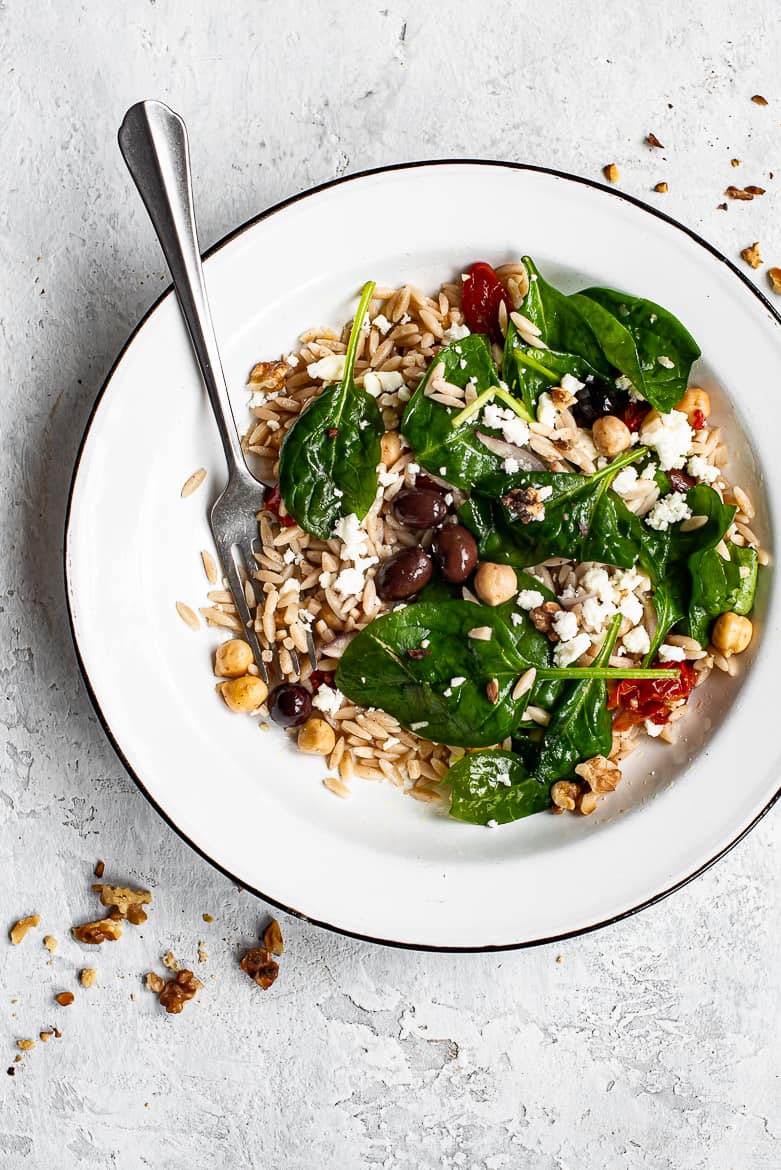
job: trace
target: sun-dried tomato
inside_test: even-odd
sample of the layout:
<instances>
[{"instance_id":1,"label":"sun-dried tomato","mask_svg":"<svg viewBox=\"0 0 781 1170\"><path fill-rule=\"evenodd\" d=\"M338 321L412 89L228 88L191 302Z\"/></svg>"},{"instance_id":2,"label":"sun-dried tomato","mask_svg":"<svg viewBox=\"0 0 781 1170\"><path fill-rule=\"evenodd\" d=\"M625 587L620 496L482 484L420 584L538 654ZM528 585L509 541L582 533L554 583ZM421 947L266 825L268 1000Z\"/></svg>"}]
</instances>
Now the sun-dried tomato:
<instances>
[{"instance_id":1,"label":"sun-dried tomato","mask_svg":"<svg viewBox=\"0 0 781 1170\"><path fill-rule=\"evenodd\" d=\"M503 341L503 335L499 322L499 306L504 302L508 315L512 310L512 303L509 294L491 265L485 262L476 262L469 267L467 280L462 284L462 305L466 323L472 333L488 334L492 340L501 345Z\"/></svg>"},{"instance_id":2,"label":"sun-dried tomato","mask_svg":"<svg viewBox=\"0 0 781 1170\"><path fill-rule=\"evenodd\" d=\"M622 731L647 720L658 725L663 725L668 722L674 704L688 700L696 680L696 672L691 662L685 661L678 664L678 677L667 679L623 680L618 683L608 701L608 709L617 711L613 725L615 730ZM672 664L656 660L653 664L654 668L670 668Z\"/></svg>"},{"instance_id":3,"label":"sun-dried tomato","mask_svg":"<svg viewBox=\"0 0 781 1170\"><path fill-rule=\"evenodd\" d=\"M278 484L275 484L269 491L264 502L264 509L277 517L282 525L286 527L293 527L296 523L295 519L287 513L282 514L281 510L283 502Z\"/></svg>"},{"instance_id":4,"label":"sun-dried tomato","mask_svg":"<svg viewBox=\"0 0 781 1170\"><path fill-rule=\"evenodd\" d=\"M327 671L313 670L309 677L309 681L312 686L313 693L316 695L321 686L326 685L333 688L335 679L334 672Z\"/></svg>"},{"instance_id":5,"label":"sun-dried tomato","mask_svg":"<svg viewBox=\"0 0 781 1170\"><path fill-rule=\"evenodd\" d=\"M696 431L703 429L706 423L705 413L700 409L695 409L693 412L692 422L693 428Z\"/></svg>"},{"instance_id":6,"label":"sun-dried tomato","mask_svg":"<svg viewBox=\"0 0 781 1170\"><path fill-rule=\"evenodd\" d=\"M625 424L631 432L635 432L639 431L643 421L652 408L649 403L642 401L628 403L623 413L622 418Z\"/></svg>"}]
</instances>

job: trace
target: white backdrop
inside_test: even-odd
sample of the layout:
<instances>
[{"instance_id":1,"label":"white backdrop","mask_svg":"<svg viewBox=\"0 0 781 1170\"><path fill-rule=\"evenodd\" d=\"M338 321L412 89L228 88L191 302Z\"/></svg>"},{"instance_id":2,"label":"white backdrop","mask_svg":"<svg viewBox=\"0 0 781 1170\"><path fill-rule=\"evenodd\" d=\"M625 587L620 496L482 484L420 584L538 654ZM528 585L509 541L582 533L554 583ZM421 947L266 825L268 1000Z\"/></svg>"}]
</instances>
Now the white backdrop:
<instances>
[{"instance_id":1,"label":"white backdrop","mask_svg":"<svg viewBox=\"0 0 781 1170\"><path fill-rule=\"evenodd\" d=\"M660 206L735 256L756 239L767 264L781 264L781 86L777 77L781 28L774 1L625 4L613 0L427 4L238 0L190 5L179 0L0 4L0 82L4 111L0 211L0 338L6 414L0 458L3 554L0 560L0 856L3 923L36 910L61 944L50 966L38 931L17 948L0 943L0 990L5 1008L0 1067L0 1166L69 1168L368 1167L581 1170L610 1166L659 1170L756 1170L779 1162L778 1035L771 1024L781 988L778 919L778 817L771 816L713 871L656 908L591 937L526 953L460 957L398 953L340 939L293 920L282 921L288 948L278 983L264 995L236 968L236 956L255 936L266 909L204 864L155 816L105 742L78 677L67 630L61 576L62 521L72 463L87 414L115 352L166 281L156 244L114 144L124 108L141 97L161 97L189 121L202 242L207 245L269 203L334 176L389 162L450 156L497 157L547 165L598 178L603 163L618 163L622 188ZM98 985L65 1010L52 1002L84 963L66 928L92 909L91 870L102 856L109 875L154 888L150 922L97 954ZM139 980L166 949L195 964L200 940L210 956L198 969L205 989L179 1018L165 1016ZM56 1022L64 1036L29 1053L10 1078L17 1037L32 1036ZM718 210L728 183L766 186L766 196ZM650 130L666 145L654 152L642 140ZM669 194L650 191L663 178Z\"/></svg>"}]
</instances>

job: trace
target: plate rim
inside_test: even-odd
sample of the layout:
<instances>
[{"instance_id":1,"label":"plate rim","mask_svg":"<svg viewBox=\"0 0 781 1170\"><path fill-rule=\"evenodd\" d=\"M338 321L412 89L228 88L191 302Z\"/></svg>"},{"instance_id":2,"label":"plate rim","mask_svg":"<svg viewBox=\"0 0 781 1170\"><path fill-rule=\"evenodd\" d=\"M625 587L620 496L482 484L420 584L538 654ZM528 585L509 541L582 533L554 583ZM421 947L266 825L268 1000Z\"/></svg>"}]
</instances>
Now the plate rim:
<instances>
[{"instance_id":1,"label":"plate rim","mask_svg":"<svg viewBox=\"0 0 781 1170\"><path fill-rule=\"evenodd\" d=\"M363 942L417 952L452 953L485 953L524 950L582 937L625 920L658 903L694 881L734 849L768 814L781 796L781 784L756 816L724 847L690 873L658 893L620 913L570 931L517 942L463 946L414 943L357 932L308 915L270 896L242 879L212 857L179 826L150 793L140 775L131 766L102 709L80 650L77 636L69 568L74 495L85 451L99 407L118 367L145 324L174 290L170 282L137 322L117 354L103 380L89 412L79 444L70 481L65 512L62 567L70 635L81 677L102 730L127 774L157 814L201 858L236 885L283 912L328 931ZM511 170L543 174L604 192L649 214L688 236L736 276L781 326L781 315L765 294L737 265L697 232L642 199L590 178L545 166L501 160L462 157L402 162L370 168L323 182L280 200L237 226L210 246L202 255L205 260L260 223L288 207L327 190L374 176L408 170L441 166L500 167Z\"/></svg>"}]
</instances>

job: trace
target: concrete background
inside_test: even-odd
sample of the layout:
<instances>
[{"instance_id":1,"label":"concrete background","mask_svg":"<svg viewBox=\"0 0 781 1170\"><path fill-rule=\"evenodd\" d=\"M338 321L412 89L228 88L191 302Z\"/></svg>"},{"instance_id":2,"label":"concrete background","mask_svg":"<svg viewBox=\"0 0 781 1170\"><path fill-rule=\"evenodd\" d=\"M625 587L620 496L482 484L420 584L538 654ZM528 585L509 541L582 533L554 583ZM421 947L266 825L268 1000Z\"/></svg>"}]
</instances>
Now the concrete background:
<instances>
[{"instance_id":1,"label":"concrete background","mask_svg":"<svg viewBox=\"0 0 781 1170\"><path fill-rule=\"evenodd\" d=\"M166 281L157 247L114 144L124 108L144 96L167 99L189 122L203 244L208 244L264 206L320 181L377 164L428 157L470 156L524 160L599 178L601 165L617 161L623 186L697 229L732 257L756 239L768 264L781 264L781 28L776 0L658 0L652 5L600 0L430 4L244 0L218 3L1 0L0 15L3 124L0 213L4 424L0 463L3 553L0 563L1 714L0 839L2 922L37 909L44 927L18 948L0 944L5 1062L0 1069L0 1166L71 1168L357 1167L744 1170L781 1164L777 1027L781 964L778 886L779 818L771 816L710 873L656 908L593 937L527 953L465 957L410 954L345 941L295 921L282 921L288 949L278 984L264 996L235 968L236 953L254 937L265 908L194 856L143 801L102 736L78 676L66 627L60 566L64 502L77 446L89 408L116 351ZM98 954L99 984L66 1010L53 1005L52 993L72 986L83 955L66 937L67 926L91 908L90 876L96 857L106 858L108 875L151 885L156 899L148 925ZM138 979L167 948L192 964L201 939L209 952L201 1001L176 1019L163 1014ZM8 1077L17 1039L59 1025L63 1039L37 1046ZM768 187L764 198L715 209L732 182ZM45 929L62 940L53 962L40 943ZM642 140L651 129L667 148L653 153ZM670 183L667 197L650 192L661 178Z\"/></svg>"}]
</instances>

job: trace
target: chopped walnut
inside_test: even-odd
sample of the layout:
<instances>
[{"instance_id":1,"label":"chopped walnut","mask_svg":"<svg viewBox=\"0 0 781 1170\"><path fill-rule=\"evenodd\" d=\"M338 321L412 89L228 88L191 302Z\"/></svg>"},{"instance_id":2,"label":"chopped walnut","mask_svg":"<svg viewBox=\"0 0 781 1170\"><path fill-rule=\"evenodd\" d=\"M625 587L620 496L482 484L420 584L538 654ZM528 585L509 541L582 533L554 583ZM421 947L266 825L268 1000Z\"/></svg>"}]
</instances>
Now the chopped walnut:
<instances>
[{"instance_id":1,"label":"chopped walnut","mask_svg":"<svg viewBox=\"0 0 781 1170\"><path fill-rule=\"evenodd\" d=\"M144 890L139 890L127 887L117 887L106 884L93 884L92 890L100 895L101 905L116 909L123 918L127 918L137 924L146 920L146 915L140 908L144 905L150 904L152 900L151 892ZM131 919L131 910L134 914Z\"/></svg>"},{"instance_id":2,"label":"chopped walnut","mask_svg":"<svg viewBox=\"0 0 781 1170\"><path fill-rule=\"evenodd\" d=\"M587 784L590 790L595 793L605 793L614 791L623 776L619 767L609 759L601 755L597 755L576 766L575 771Z\"/></svg>"},{"instance_id":3,"label":"chopped walnut","mask_svg":"<svg viewBox=\"0 0 781 1170\"><path fill-rule=\"evenodd\" d=\"M163 965L168 969L177 973L180 969L178 962L173 954L170 950L162 958Z\"/></svg>"},{"instance_id":4,"label":"chopped walnut","mask_svg":"<svg viewBox=\"0 0 781 1170\"><path fill-rule=\"evenodd\" d=\"M159 995L165 985L164 981L156 972L148 972L145 978L145 984L148 989Z\"/></svg>"},{"instance_id":5,"label":"chopped walnut","mask_svg":"<svg viewBox=\"0 0 781 1170\"><path fill-rule=\"evenodd\" d=\"M767 272L768 280L774 293L781 293L781 268L777 267L771 267Z\"/></svg>"},{"instance_id":6,"label":"chopped walnut","mask_svg":"<svg viewBox=\"0 0 781 1170\"><path fill-rule=\"evenodd\" d=\"M550 396L553 403L557 408L562 409L568 408L576 403L577 399L575 395L569 391L559 386L551 389Z\"/></svg>"},{"instance_id":7,"label":"chopped walnut","mask_svg":"<svg viewBox=\"0 0 781 1170\"><path fill-rule=\"evenodd\" d=\"M41 1042L47 1043L51 1039L54 1034L53 1031L43 1031L38 1034Z\"/></svg>"},{"instance_id":8,"label":"chopped walnut","mask_svg":"<svg viewBox=\"0 0 781 1170\"><path fill-rule=\"evenodd\" d=\"M202 942L199 942L198 947L198 959L199 963L203 963L207 961L209 957L209 953Z\"/></svg>"},{"instance_id":9,"label":"chopped walnut","mask_svg":"<svg viewBox=\"0 0 781 1170\"><path fill-rule=\"evenodd\" d=\"M575 783L565 780L561 780L556 782L552 785L550 794L554 805L558 809L572 811L576 808L576 801L580 794L579 786Z\"/></svg>"},{"instance_id":10,"label":"chopped walnut","mask_svg":"<svg viewBox=\"0 0 781 1170\"><path fill-rule=\"evenodd\" d=\"M590 815L595 811L597 803L595 795L591 792L581 792L576 801L577 811L583 815Z\"/></svg>"},{"instance_id":11,"label":"chopped walnut","mask_svg":"<svg viewBox=\"0 0 781 1170\"><path fill-rule=\"evenodd\" d=\"M40 921L40 915L35 914L18 920L11 928L9 934L12 944L19 945L30 929L39 925Z\"/></svg>"},{"instance_id":12,"label":"chopped walnut","mask_svg":"<svg viewBox=\"0 0 781 1170\"><path fill-rule=\"evenodd\" d=\"M73 993L69 991L64 991L55 995L56 1002L61 1006L70 1006L74 1001L75 997Z\"/></svg>"},{"instance_id":13,"label":"chopped walnut","mask_svg":"<svg viewBox=\"0 0 781 1170\"><path fill-rule=\"evenodd\" d=\"M555 616L561 609L560 605L556 602L548 601L539 606L532 608L529 612L529 618L533 625L537 630L546 634L552 642L558 641L558 637L553 628L553 621Z\"/></svg>"},{"instance_id":14,"label":"chopped walnut","mask_svg":"<svg viewBox=\"0 0 781 1170\"><path fill-rule=\"evenodd\" d=\"M56 951L58 944L58 940L49 934L43 937L43 945L50 953L54 953Z\"/></svg>"},{"instance_id":15,"label":"chopped walnut","mask_svg":"<svg viewBox=\"0 0 781 1170\"><path fill-rule=\"evenodd\" d=\"M159 1001L168 1013L177 1014L181 1012L186 1002L194 998L203 985L194 975L192 971L186 970L181 970L165 984L159 995Z\"/></svg>"},{"instance_id":16,"label":"chopped walnut","mask_svg":"<svg viewBox=\"0 0 781 1170\"><path fill-rule=\"evenodd\" d=\"M266 362L260 362L255 365L249 375L248 384L255 389L259 389L271 393L276 392L284 387L289 367L284 360Z\"/></svg>"},{"instance_id":17,"label":"chopped walnut","mask_svg":"<svg viewBox=\"0 0 781 1170\"><path fill-rule=\"evenodd\" d=\"M733 168L738 167L740 164L740 159L736 158L732 158L730 161Z\"/></svg>"},{"instance_id":18,"label":"chopped walnut","mask_svg":"<svg viewBox=\"0 0 781 1170\"><path fill-rule=\"evenodd\" d=\"M660 149L664 149L663 144L659 140L656 135L651 132L649 132L646 137L646 142L652 147Z\"/></svg>"},{"instance_id":19,"label":"chopped walnut","mask_svg":"<svg viewBox=\"0 0 781 1170\"><path fill-rule=\"evenodd\" d=\"M81 970L79 978L82 986L86 988L90 988L94 986L97 978L97 970L92 968L86 968Z\"/></svg>"},{"instance_id":20,"label":"chopped walnut","mask_svg":"<svg viewBox=\"0 0 781 1170\"><path fill-rule=\"evenodd\" d=\"M763 106L767 106L768 102L766 98L761 95L757 94L752 96L751 100L756 104Z\"/></svg>"},{"instance_id":21,"label":"chopped walnut","mask_svg":"<svg viewBox=\"0 0 781 1170\"><path fill-rule=\"evenodd\" d=\"M122 931L120 920L109 917L105 919L97 920L73 927L71 932L76 940L82 943L93 945L101 944L105 941L116 941L121 937Z\"/></svg>"},{"instance_id":22,"label":"chopped walnut","mask_svg":"<svg viewBox=\"0 0 781 1170\"><path fill-rule=\"evenodd\" d=\"M661 181L654 185L653 190L658 193L668 193L668 185L666 181Z\"/></svg>"},{"instance_id":23,"label":"chopped walnut","mask_svg":"<svg viewBox=\"0 0 781 1170\"><path fill-rule=\"evenodd\" d=\"M753 196L760 196L766 193L765 189L756 185L747 185L744 189L747 193Z\"/></svg>"},{"instance_id":24,"label":"chopped walnut","mask_svg":"<svg viewBox=\"0 0 781 1170\"><path fill-rule=\"evenodd\" d=\"M747 189L737 187L733 185L731 185L726 188L724 193L732 199L740 201L750 201L754 198L754 194Z\"/></svg>"},{"instance_id":25,"label":"chopped walnut","mask_svg":"<svg viewBox=\"0 0 781 1170\"><path fill-rule=\"evenodd\" d=\"M212 915L207 913L202 913L202 920L206 923L211 923L215 920Z\"/></svg>"},{"instance_id":26,"label":"chopped walnut","mask_svg":"<svg viewBox=\"0 0 781 1170\"><path fill-rule=\"evenodd\" d=\"M105 862L100 858L96 863L94 870L94 876L101 878L105 871Z\"/></svg>"},{"instance_id":27,"label":"chopped walnut","mask_svg":"<svg viewBox=\"0 0 781 1170\"><path fill-rule=\"evenodd\" d=\"M25 1039L19 1039L17 1042L17 1047L24 1051L28 1051L35 1047L35 1040L27 1038Z\"/></svg>"},{"instance_id":28,"label":"chopped walnut","mask_svg":"<svg viewBox=\"0 0 781 1170\"><path fill-rule=\"evenodd\" d=\"M606 165L602 168L605 178L610 182L617 182L620 176L618 167L614 162Z\"/></svg>"},{"instance_id":29,"label":"chopped walnut","mask_svg":"<svg viewBox=\"0 0 781 1170\"><path fill-rule=\"evenodd\" d=\"M752 245L745 248L740 252L741 256L752 269L757 269L763 262L759 250L758 242L754 242Z\"/></svg>"},{"instance_id":30,"label":"chopped walnut","mask_svg":"<svg viewBox=\"0 0 781 1170\"><path fill-rule=\"evenodd\" d=\"M277 977L279 969L278 965L265 948L258 947L250 950L244 955L240 962L240 966L253 980L259 986L265 990L271 986Z\"/></svg>"},{"instance_id":31,"label":"chopped walnut","mask_svg":"<svg viewBox=\"0 0 781 1170\"><path fill-rule=\"evenodd\" d=\"M283 954L284 950L284 946L281 929L277 920L272 918L263 935L263 945L272 955L279 956Z\"/></svg>"},{"instance_id":32,"label":"chopped walnut","mask_svg":"<svg viewBox=\"0 0 781 1170\"><path fill-rule=\"evenodd\" d=\"M530 487L513 489L501 498L502 504L515 514L516 518L524 525L543 518L545 514L544 501L540 497L538 488Z\"/></svg>"}]
</instances>

